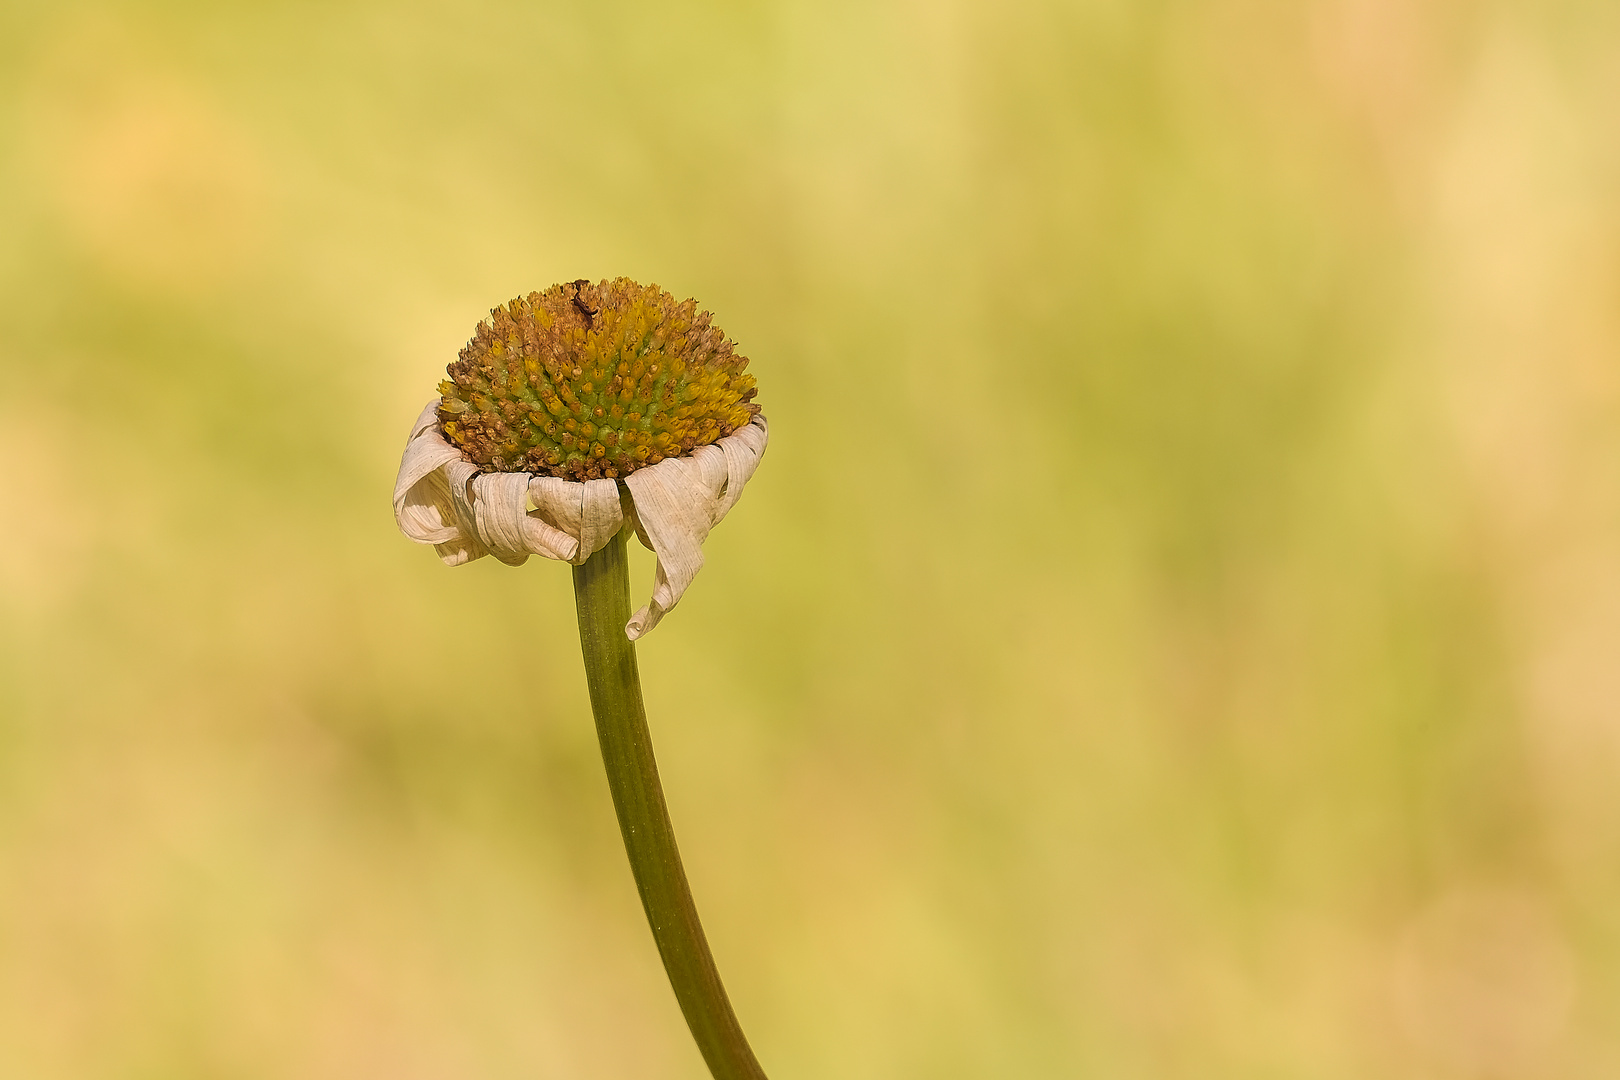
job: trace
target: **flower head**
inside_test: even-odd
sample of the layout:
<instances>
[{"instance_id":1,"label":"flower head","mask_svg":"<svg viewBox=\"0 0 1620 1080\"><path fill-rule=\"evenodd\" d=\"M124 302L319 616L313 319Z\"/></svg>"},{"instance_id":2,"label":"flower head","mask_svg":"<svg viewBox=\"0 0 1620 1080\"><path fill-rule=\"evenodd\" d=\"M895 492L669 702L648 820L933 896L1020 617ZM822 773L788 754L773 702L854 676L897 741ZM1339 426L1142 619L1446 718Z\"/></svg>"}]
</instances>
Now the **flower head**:
<instances>
[{"instance_id":1,"label":"flower head","mask_svg":"<svg viewBox=\"0 0 1620 1080\"><path fill-rule=\"evenodd\" d=\"M615 478L734 434L757 413L755 380L744 371L747 362L691 298L681 303L662 289L621 278L596 285L581 280L516 299L492 311L449 369L438 414L445 437L479 466L496 471L524 471L579 480Z\"/></svg>"},{"instance_id":2,"label":"flower head","mask_svg":"<svg viewBox=\"0 0 1620 1080\"><path fill-rule=\"evenodd\" d=\"M395 521L409 539L433 545L446 564L459 565L489 553L513 566L535 554L580 565L628 524L657 556L653 596L626 625L630 639L646 634L678 601L703 563L701 542L736 502L765 449L768 427L753 400L756 390L745 359L693 300L677 302L668 292L622 278L593 285L582 280L521 297L493 310L448 370L439 399L427 405L411 429L394 492Z\"/></svg>"}]
</instances>

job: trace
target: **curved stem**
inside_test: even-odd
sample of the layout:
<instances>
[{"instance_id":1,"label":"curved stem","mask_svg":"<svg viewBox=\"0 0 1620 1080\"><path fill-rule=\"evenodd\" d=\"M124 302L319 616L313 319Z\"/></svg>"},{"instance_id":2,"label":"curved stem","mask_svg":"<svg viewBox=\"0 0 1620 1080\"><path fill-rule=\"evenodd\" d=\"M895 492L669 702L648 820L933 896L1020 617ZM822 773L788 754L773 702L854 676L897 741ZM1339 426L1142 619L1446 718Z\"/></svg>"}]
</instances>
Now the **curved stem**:
<instances>
[{"instance_id":1,"label":"curved stem","mask_svg":"<svg viewBox=\"0 0 1620 1080\"><path fill-rule=\"evenodd\" d=\"M641 899L675 994L692 1033L715 1080L766 1080L731 1008L704 935L680 859L662 791L645 714L634 648L623 628L631 615L625 530L573 571L579 626L590 697L614 806Z\"/></svg>"}]
</instances>

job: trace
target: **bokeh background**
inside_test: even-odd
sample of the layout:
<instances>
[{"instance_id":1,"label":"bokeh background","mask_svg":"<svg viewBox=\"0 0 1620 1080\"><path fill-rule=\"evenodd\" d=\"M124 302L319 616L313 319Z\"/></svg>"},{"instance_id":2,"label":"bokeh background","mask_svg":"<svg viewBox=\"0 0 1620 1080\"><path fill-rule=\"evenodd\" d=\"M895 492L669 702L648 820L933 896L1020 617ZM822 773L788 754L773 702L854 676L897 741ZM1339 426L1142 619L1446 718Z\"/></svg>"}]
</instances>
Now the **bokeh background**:
<instances>
[{"instance_id":1,"label":"bokeh background","mask_svg":"<svg viewBox=\"0 0 1620 1080\"><path fill-rule=\"evenodd\" d=\"M752 359L774 439L689 596L639 651L669 797L701 909L742 1020L773 1078L1587 1079L1620 1076L1620 7L1602 0L1027 0L129 3L9 2L0 11L0 1070L21 1080L682 1079L705 1075L663 978L618 842L585 699L566 568L446 567L395 532L388 499L407 427L488 307L554 281L626 275L700 298Z\"/></svg>"}]
</instances>

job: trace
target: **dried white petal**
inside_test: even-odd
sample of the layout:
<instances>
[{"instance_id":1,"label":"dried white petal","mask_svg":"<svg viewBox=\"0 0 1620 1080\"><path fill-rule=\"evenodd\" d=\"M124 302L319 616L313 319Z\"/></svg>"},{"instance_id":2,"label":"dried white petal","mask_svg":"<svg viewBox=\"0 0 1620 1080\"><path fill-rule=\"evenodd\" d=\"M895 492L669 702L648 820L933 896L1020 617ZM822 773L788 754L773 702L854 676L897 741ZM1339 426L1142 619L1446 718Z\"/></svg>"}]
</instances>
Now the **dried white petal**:
<instances>
[{"instance_id":1,"label":"dried white petal","mask_svg":"<svg viewBox=\"0 0 1620 1080\"><path fill-rule=\"evenodd\" d=\"M483 547L459 523L449 481L442 470L445 465L462 460L460 452L444 440L437 427L436 401L426 406L413 425L402 459L393 495L393 504L397 525L407 537L420 543L434 544L447 561L453 561L446 551L466 551L465 555L453 559L457 563L474 556L464 540L471 539L480 555Z\"/></svg>"},{"instance_id":2,"label":"dried white petal","mask_svg":"<svg viewBox=\"0 0 1620 1080\"><path fill-rule=\"evenodd\" d=\"M472 480L473 503L478 535L496 557L511 565L521 565L530 554L538 554L548 558L567 561L578 548L578 540L545 521L541 515L526 511L531 476L527 473L499 472L479 475Z\"/></svg>"},{"instance_id":3,"label":"dried white petal","mask_svg":"<svg viewBox=\"0 0 1620 1080\"><path fill-rule=\"evenodd\" d=\"M579 566L609 542L622 526L623 520L617 485L613 479L601 479L578 482L550 476L535 476L529 483L528 494L537 514L548 524L573 538L575 546L571 554L554 556Z\"/></svg>"},{"instance_id":4,"label":"dried white petal","mask_svg":"<svg viewBox=\"0 0 1620 1080\"><path fill-rule=\"evenodd\" d=\"M460 565L490 553L478 535L470 483L478 474L477 467L459 456L441 467L450 495L460 534L459 538L437 548L442 559L449 565Z\"/></svg>"},{"instance_id":5,"label":"dried white petal","mask_svg":"<svg viewBox=\"0 0 1620 1080\"><path fill-rule=\"evenodd\" d=\"M738 500L746 481L753 475L766 446L768 432L764 417L756 415L748 426L710 446L699 447L687 457L670 458L628 474L624 481L631 493L640 530L657 555L653 593L649 603L634 614L625 629L632 641L648 633L677 603L703 564L702 541Z\"/></svg>"},{"instance_id":6,"label":"dried white petal","mask_svg":"<svg viewBox=\"0 0 1620 1080\"><path fill-rule=\"evenodd\" d=\"M521 565L532 554L580 565L606 545L626 523L626 508L621 506L618 483L608 478L581 482L524 473L483 473L440 434L435 400L416 419L404 451L393 497L396 521L407 538L432 545L445 563L456 566L492 554L509 565ZM679 600L703 564L702 542L736 502L766 448L766 420L757 415L747 427L711 445L630 473L623 481L633 495L628 517L640 537L657 555L653 595L625 627L632 641L646 634Z\"/></svg>"},{"instance_id":7,"label":"dried white petal","mask_svg":"<svg viewBox=\"0 0 1620 1080\"><path fill-rule=\"evenodd\" d=\"M768 437L767 423L762 415L756 415L749 425L726 438L719 440L716 444L725 455L728 481L721 494L721 501L714 518L715 525L727 514L740 498L745 484L754 474L764 453Z\"/></svg>"},{"instance_id":8,"label":"dried white petal","mask_svg":"<svg viewBox=\"0 0 1620 1080\"><path fill-rule=\"evenodd\" d=\"M526 496L529 478L527 473L501 473L480 474L472 479L471 490L476 529L479 537L496 557L509 565L522 565L528 557L521 520L526 512Z\"/></svg>"},{"instance_id":9,"label":"dried white petal","mask_svg":"<svg viewBox=\"0 0 1620 1080\"><path fill-rule=\"evenodd\" d=\"M455 458L445 458L441 448L432 445L425 440L417 440L407 446L401 470L401 481L394 494L394 510L398 526L405 535L416 542L438 544L452 539L459 535L449 489L440 467ZM406 482L406 476L421 471L420 466L426 466L428 471Z\"/></svg>"}]
</instances>

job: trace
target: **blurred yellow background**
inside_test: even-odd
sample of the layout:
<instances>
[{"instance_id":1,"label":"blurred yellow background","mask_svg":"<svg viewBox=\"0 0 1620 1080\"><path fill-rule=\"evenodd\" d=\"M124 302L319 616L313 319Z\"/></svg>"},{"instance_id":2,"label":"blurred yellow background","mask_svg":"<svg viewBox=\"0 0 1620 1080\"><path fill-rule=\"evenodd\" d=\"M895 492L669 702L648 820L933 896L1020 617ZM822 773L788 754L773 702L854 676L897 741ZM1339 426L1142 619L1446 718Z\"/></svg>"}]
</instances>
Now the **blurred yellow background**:
<instances>
[{"instance_id":1,"label":"blurred yellow background","mask_svg":"<svg viewBox=\"0 0 1620 1080\"><path fill-rule=\"evenodd\" d=\"M773 445L684 602L639 650L653 728L696 896L740 1016L772 1078L1601 1079L1620 1072L1620 6L1598 0L697 2L18 3L0 7L0 702L0 1075L28 1080L412 1080L702 1077L637 904L596 755L564 566L446 568L395 531L388 500L406 430L479 318L500 301L563 280L626 275L701 299L754 362Z\"/></svg>"}]
</instances>

